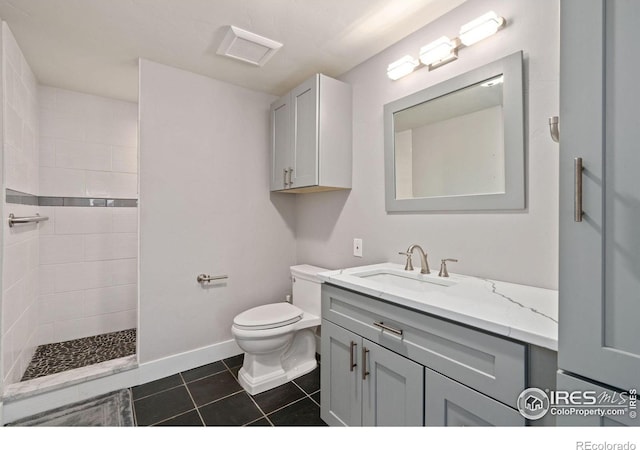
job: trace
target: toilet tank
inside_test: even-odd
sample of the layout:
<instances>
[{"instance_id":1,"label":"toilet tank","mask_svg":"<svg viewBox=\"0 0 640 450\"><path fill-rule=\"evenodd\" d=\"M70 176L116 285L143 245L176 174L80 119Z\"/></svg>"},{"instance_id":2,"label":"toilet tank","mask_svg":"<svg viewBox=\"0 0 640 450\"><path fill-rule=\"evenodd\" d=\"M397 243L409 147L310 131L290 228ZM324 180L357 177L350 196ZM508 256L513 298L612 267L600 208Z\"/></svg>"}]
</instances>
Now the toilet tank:
<instances>
[{"instance_id":1,"label":"toilet tank","mask_svg":"<svg viewBox=\"0 0 640 450\"><path fill-rule=\"evenodd\" d=\"M292 287L292 303L304 311L320 317L321 313L321 286L322 282L316 277L317 273L327 271L327 269L309 265L297 265L291 267Z\"/></svg>"}]
</instances>

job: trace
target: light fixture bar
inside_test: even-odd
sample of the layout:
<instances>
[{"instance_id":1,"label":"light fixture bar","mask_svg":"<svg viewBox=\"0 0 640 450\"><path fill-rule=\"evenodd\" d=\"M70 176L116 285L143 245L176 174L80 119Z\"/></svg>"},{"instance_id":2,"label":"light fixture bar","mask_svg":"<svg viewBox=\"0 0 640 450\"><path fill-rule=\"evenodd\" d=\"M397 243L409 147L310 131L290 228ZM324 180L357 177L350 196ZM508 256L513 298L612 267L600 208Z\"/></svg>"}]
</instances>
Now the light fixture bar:
<instances>
[{"instance_id":1,"label":"light fixture bar","mask_svg":"<svg viewBox=\"0 0 640 450\"><path fill-rule=\"evenodd\" d=\"M466 46L472 45L496 33L505 23L505 18L498 16L495 12L491 11L462 26L460 30L460 41Z\"/></svg>"},{"instance_id":2,"label":"light fixture bar","mask_svg":"<svg viewBox=\"0 0 640 450\"><path fill-rule=\"evenodd\" d=\"M411 55L406 55L402 58L390 64L387 68L387 74L390 79L397 80L407 75L415 70L421 63L426 66L431 70L441 66L457 59L458 55L458 49L462 47L468 47L492 35L505 26L506 21L503 17L499 16L493 11L489 11L481 16L463 25L460 29L460 34L457 38L450 39L445 35L432 42L422 47L419 54L419 61L414 59ZM487 88L491 85L487 83Z\"/></svg>"},{"instance_id":3,"label":"light fixture bar","mask_svg":"<svg viewBox=\"0 0 640 450\"><path fill-rule=\"evenodd\" d=\"M452 40L445 36L442 37L421 48L420 53L420 61L427 66L435 65L439 65L444 62L449 62L457 57L456 47L457 49L457 39Z\"/></svg>"},{"instance_id":4,"label":"light fixture bar","mask_svg":"<svg viewBox=\"0 0 640 450\"><path fill-rule=\"evenodd\" d=\"M405 55L404 57L390 64L387 69L387 74L390 79L396 80L405 76L412 72L417 67L419 63L414 58L409 55Z\"/></svg>"}]
</instances>

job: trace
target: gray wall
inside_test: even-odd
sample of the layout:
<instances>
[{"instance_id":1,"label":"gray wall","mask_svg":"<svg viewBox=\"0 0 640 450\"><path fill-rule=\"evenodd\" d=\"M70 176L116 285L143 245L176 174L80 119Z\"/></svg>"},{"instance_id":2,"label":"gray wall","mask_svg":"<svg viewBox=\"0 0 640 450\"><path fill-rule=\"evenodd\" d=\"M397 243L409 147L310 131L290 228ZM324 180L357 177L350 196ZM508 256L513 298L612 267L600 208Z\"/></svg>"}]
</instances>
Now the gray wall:
<instances>
[{"instance_id":1,"label":"gray wall","mask_svg":"<svg viewBox=\"0 0 640 450\"><path fill-rule=\"evenodd\" d=\"M204 347L232 339L230 327L234 316L251 307L281 300L290 290L289 267L295 263L294 214L294 198L287 196L271 196L269 192L269 106L274 97L148 61L141 60L140 120L140 196L139 211L140 253L139 358L142 363ZM203 287L195 281L198 273L228 274L228 283Z\"/></svg>"},{"instance_id":2,"label":"gray wall","mask_svg":"<svg viewBox=\"0 0 640 450\"><path fill-rule=\"evenodd\" d=\"M471 0L355 68L340 78L353 86L353 190L345 192L331 192L300 196L296 200L297 261L332 268L341 268L386 261L403 262L404 257L396 254L416 242L428 250L431 266L437 270L440 259L450 257L461 260L449 267L450 271L548 288L557 288L558 258L558 146L549 137L547 118L558 113L559 42L559 2L526 0ZM523 49L525 61L525 106L527 162L527 209L523 211L495 213L419 214L386 214L384 204L383 105L397 99L510 54ZM507 26L493 37L460 51L458 60L430 72L423 68L395 82L386 77L386 66L406 54L416 57L421 47L443 35L457 36L460 26L492 9L507 19ZM352 257L352 239L363 238L364 258Z\"/></svg>"}]
</instances>

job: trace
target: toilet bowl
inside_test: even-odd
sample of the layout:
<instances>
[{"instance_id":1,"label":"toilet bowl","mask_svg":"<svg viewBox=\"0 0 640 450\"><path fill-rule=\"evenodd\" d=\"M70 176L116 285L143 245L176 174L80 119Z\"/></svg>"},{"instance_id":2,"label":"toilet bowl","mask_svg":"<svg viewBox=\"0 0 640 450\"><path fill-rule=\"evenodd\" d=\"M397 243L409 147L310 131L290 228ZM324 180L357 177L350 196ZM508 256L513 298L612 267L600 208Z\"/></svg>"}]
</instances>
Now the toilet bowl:
<instances>
[{"instance_id":1,"label":"toilet bowl","mask_svg":"<svg viewBox=\"0 0 640 450\"><path fill-rule=\"evenodd\" d=\"M328 270L308 265L291 266L293 289L292 304L285 302L273 303L252 308L237 315L233 320L232 333L238 345L244 352L244 363L238 374L238 381L247 392L253 395L271 389L312 371L317 367L315 329L321 323L320 312L320 289L321 283L315 274Z\"/></svg>"}]
</instances>

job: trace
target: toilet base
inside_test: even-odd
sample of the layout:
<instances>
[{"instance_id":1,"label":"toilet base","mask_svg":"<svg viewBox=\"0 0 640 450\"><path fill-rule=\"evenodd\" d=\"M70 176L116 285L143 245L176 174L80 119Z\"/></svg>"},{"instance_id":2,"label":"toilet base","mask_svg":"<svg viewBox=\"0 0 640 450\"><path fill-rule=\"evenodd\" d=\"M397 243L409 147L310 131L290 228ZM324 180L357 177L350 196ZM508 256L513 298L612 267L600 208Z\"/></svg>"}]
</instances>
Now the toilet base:
<instances>
[{"instance_id":1,"label":"toilet base","mask_svg":"<svg viewBox=\"0 0 640 450\"><path fill-rule=\"evenodd\" d=\"M249 394L254 395L258 394L282 385L299 377L313 371L317 366L317 362L315 359L301 364L292 368L285 372L284 370L274 373L270 376L264 376L259 379L252 378L245 370L243 366L238 373L238 382Z\"/></svg>"},{"instance_id":2,"label":"toilet base","mask_svg":"<svg viewBox=\"0 0 640 450\"><path fill-rule=\"evenodd\" d=\"M253 354L245 352L243 365L238 374L238 380L240 384L249 394L254 395L279 386L314 370L317 366L315 355L315 337L314 328L298 330L289 345L285 348L271 353Z\"/></svg>"}]
</instances>

